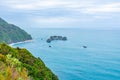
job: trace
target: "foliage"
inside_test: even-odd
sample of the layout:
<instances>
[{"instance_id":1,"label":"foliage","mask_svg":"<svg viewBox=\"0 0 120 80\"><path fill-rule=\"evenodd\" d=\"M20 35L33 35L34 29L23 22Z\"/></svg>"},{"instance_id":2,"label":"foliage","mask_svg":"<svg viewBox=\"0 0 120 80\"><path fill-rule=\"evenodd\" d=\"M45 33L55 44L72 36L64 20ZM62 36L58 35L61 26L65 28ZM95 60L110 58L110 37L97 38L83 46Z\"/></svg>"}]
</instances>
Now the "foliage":
<instances>
[{"instance_id":1,"label":"foliage","mask_svg":"<svg viewBox=\"0 0 120 80\"><path fill-rule=\"evenodd\" d=\"M21 62L17 59L13 57L12 58L10 54L6 55L0 54L0 66L1 64L0 69L0 80L19 80L20 79L25 80L29 80L30 79L28 75L27 69L21 66Z\"/></svg>"},{"instance_id":2,"label":"foliage","mask_svg":"<svg viewBox=\"0 0 120 80\"><path fill-rule=\"evenodd\" d=\"M27 40L31 40L32 39L30 35L23 30L16 26L12 24L7 23L7 22L0 18L0 42L11 43L13 43Z\"/></svg>"},{"instance_id":3,"label":"foliage","mask_svg":"<svg viewBox=\"0 0 120 80\"><path fill-rule=\"evenodd\" d=\"M51 70L47 68L41 59L39 58L34 57L28 50L19 48L13 48L3 43L4 44L0 44L0 65L3 65L0 68L0 79L2 80L2 79L4 80L4 78L7 80L8 80L8 78L12 80L58 80L57 76L54 74L53 74ZM6 76L8 77L5 77Z\"/></svg>"}]
</instances>

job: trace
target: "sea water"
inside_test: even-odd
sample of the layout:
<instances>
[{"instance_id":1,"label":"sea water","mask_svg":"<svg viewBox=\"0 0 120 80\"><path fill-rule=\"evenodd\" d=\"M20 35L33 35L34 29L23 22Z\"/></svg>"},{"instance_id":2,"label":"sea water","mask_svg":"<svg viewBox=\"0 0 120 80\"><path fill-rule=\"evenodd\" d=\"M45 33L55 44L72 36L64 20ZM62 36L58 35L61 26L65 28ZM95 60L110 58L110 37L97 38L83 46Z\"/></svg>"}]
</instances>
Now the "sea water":
<instances>
[{"instance_id":1,"label":"sea water","mask_svg":"<svg viewBox=\"0 0 120 80\"><path fill-rule=\"evenodd\" d=\"M120 31L118 30L90 30L72 29L29 29L28 32L32 35L33 39L33 41L31 42L19 44L15 44L14 47L18 47L27 48L34 56L39 57L43 60L47 67L48 67L57 75L60 80L120 80ZM53 35L60 36L65 36L69 39L66 41L52 41L51 43L47 43L46 40L51 36L55 36ZM87 48L83 48L83 46L87 46Z\"/></svg>"}]
</instances>

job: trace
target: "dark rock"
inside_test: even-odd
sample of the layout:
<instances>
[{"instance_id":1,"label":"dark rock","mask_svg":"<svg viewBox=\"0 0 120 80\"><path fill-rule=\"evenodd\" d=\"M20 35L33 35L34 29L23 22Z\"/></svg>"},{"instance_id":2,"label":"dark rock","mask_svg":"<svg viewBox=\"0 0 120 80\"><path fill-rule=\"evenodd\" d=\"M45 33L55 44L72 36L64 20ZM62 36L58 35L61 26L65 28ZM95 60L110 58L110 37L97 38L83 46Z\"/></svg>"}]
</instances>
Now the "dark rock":
<instances>
[{"instance_id":1,"label":"dark rock","mask_svg":"<svg viewBox=\"0 0 120 80\"><path fill-rule=\"evenodd\" d=\"M83 48L87 48L87 46L83 46Z\"/></svg>"},{"instance_id":2,"label":"dark rock","mask_svg":"<svg viewBox=\"0 0 120 80\"><path fill-rule=\"evenodd\" d=\"M48 38L46 42L49 43L52 41L56 40L60 40L65 41L67 40L67 37L57 36L50 36L50 38Z\"/></svg>"},{"instance_id":3,"label":"dark rock","mask_svg":"<svg viewBox=\"0 0 120 80\"><path fill-rule=\"evenodd\" d=\"M63 37L62 40L65 40L63 41L67 40L67 37Z\"/></svg>"},{"instance_id":4,"label":"dark rock","mask_svg":"<svg viewBox=\"0 0 120 80\"><path fill-rule=\"evenodd\" d=\"M49 39L54 40L54 37L52 36L49 37L51 38Z\"/></svg>"},{"instance_id":5,"label":"dark rock","mask_svg":"<svg viewBox=\"0 0 120 80\"><path fill-rule=\"evenodd\" d=\"M61 40L62 40L62 36L58 36L58 39Z\"/></svg>"},{"instance_id":6,"label":"dark rock","mask_svg":"<svg viewBox=\"0 0 120 80\"><path fill-rule=\"evenodd\" d=\"M47 42L50 43L51 41L51 39L47 39Z\"/></svg>"},{"instance_id":7,"label":"dark rock","mask_svg":"<svg viewBox=\"0 0 120 80\"><path fill-rule=\"evenodd\" d=\"M51 47L53 46L48 46Z\"/></svg>"}]
</instances>

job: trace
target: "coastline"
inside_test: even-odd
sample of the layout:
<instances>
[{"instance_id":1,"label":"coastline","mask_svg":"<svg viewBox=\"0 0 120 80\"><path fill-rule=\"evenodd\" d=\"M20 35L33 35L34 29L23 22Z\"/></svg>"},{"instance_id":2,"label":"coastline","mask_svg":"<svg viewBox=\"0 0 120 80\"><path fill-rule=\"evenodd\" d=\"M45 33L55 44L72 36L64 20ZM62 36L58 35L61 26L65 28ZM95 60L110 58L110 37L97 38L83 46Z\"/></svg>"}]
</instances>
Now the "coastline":
<instances>
[{"instance_id":1,"label":"coastline","mask_svg":"<svg viewBox=\"0 0 120 80\"><path fill-rule=\"evenodd\" d=\"M10 43L9 46L14 46L12 45L20 44L24 43L33 42L33 40L27 40L23 41L14 43Z\"/></svg>"}]
</instances>

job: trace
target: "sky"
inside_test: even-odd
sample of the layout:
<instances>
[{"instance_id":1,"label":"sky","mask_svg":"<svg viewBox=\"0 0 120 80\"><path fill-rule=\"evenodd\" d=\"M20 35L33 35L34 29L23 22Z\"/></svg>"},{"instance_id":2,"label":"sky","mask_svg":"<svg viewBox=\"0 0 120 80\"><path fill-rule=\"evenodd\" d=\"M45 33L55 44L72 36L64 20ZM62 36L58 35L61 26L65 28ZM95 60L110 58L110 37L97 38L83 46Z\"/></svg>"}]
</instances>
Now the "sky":
<instances>
[{"instance_id":1,"label":"sky","mask_svg":"<svg viewBox=\"0 0 120 80\"><path fill-rule=\"evenodd\" d=\"M10 23L15 24L23 28L75 28L94 29L120 29L120 0L1 0L0 3L0 17Z\"/></svg>"}]
</instances>

